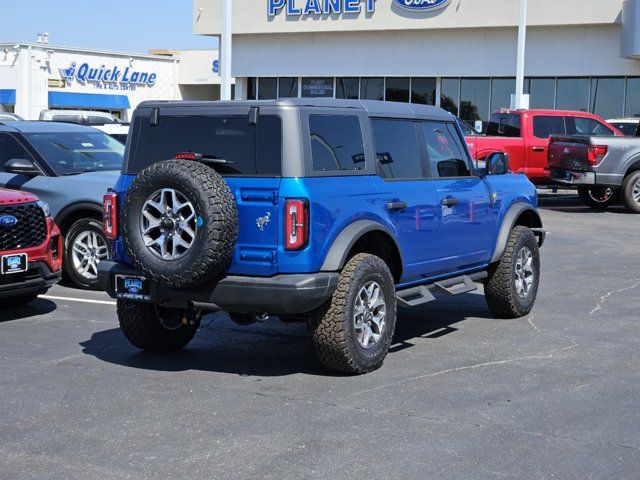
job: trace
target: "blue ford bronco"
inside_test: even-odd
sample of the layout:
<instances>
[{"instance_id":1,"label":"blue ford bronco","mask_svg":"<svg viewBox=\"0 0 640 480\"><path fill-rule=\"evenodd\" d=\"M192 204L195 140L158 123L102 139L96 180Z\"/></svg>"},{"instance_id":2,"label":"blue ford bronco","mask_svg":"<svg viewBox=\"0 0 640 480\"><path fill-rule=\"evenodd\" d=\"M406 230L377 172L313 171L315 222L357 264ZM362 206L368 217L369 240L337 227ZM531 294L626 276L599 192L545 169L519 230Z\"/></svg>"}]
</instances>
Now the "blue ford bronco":
<instances>
[{"instance_id":1,"label":"blue ford bronco","mask_svg":"<svg viewBox=\"0 0 640 480\"><path fill-rule=\"evenodd\" d=\"M306 99L290 99L273 101L203 102L146 102L135 111L121 178L104 199L104 228L111 241L111 260L99 264L99 278L106 291L115 299L122 332L135 347L154 352L175 351L185 346L197 332L202 312L225 310L237 324L248 324L274 315L285 321L307 322L318 358L330 370L356 374L380 368L393 339L398 307L411 307L433 300L435 291L451 295L471 292L482 282L488 307L499 318L516 318L529 314L536 298L540 275L540 250L545 234L538 211L536 190L524 175L509 174L507 155L498 152L487 157L482 170L474 166L455 116L435 107L396 103Z\"/></svg>"}]
</instances>

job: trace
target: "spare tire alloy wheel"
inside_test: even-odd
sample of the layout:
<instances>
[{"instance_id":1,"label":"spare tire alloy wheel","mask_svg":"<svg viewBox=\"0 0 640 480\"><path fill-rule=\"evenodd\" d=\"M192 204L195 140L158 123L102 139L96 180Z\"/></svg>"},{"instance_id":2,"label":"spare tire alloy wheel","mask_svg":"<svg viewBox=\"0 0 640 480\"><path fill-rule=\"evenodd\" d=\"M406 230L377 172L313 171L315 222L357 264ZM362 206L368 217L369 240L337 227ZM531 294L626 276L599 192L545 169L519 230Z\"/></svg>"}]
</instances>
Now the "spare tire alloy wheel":
<instances>
[{"instance_id":1,"label":"spare tire alloy wheel","mask_svg":"<svg viewBox=\"0 0 640 480\"><path fill-rule=\"evenodd\" d=\"M140 218L142 235L147 248L160 259L169 260L176 260L186 255L195 242L198 228L195 208L183 193L174 189L162 189L153 193L145 202L142 208L142 214Z\"/></svg>"}]
</instances>

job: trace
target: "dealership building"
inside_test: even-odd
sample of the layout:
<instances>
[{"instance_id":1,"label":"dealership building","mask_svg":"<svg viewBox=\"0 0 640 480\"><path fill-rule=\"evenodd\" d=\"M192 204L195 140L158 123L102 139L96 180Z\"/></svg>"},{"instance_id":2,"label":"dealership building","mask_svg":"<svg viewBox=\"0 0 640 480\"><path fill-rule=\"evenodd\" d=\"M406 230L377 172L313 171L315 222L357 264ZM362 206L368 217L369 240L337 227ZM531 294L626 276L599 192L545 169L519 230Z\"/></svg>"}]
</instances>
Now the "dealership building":
<instances>
[{"instance_id":1,"label":"dealership building","mask_svg":"<svg viewBox=\"0 0 640 480\"><path fill-rule=\"evenodd\" d=\"M232 74L236 79L235 99L271 99L281 97L325 97L386 100L439 105L457 114L470 123L487 120L491 110L509 106L515 83L519 6L518 0L232 0L232 22L233 39ZM551 108L590 111L607 118L640 115L640 0L529 0L524 92L530 94L531 108ZM217 36L221 34L221 0L194 0L194 34Z\"/></svg>"},{"instance_id":2,"label":"dealership building","mask_svg":"<svg viewBox=\"0 0 640 480\"><path fill-rule=\"evenodd\" d=\"M42 110L53 109L93 110L109 112L124 120L129 120L134 109L141 102L147 100L218 99L220 94L220 77L218 71L218 50L160 51L155 55L148 55L53 46L47 43L47 38L40 36L39 42L0 44L0 111L13 112L27 119L38 119Z\"/></svg>"}]
</instances>

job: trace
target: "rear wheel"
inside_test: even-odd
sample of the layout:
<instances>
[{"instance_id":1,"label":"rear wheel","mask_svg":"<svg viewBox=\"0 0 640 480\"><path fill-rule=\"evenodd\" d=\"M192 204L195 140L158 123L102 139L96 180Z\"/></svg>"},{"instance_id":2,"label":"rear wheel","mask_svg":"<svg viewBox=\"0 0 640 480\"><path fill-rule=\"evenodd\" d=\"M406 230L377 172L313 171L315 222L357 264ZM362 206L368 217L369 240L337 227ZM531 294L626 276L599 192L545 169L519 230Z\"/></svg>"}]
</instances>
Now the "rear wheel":
<instances>
[{"instance_id":1,"label":"rear wheel","mask_svg":"<svg viewBox=\"0 0 640 480\"><path fill-rule=\"evenodd\" d=\"M99 262L108 258L108 250L106 238L102 229L102 222L92 219L80 219L71 226L65 235L64 273L66 278L72 282L78 288L94 290L100 289L97 273L97 267Z\"/></svg>"},{"instance_id":2,"label":"rear wheel","mask_svg":"<svg viewBox=\"0 0 640 480\"><path fill-rule=\"evenodd\" d=\"M605 209L618 202L618 191L615 189L610 187L596 186L583 186L578 188L578 195L581 201L588 206L594 209Z\"/></svg>"},{"instance_id":3,"label":"rear wheel","mask_svg":"<svg viewBox=\"0 0 640 480\"><path fill-rule=\"evenodd\" d=\"M381 258L367 254L358 254L351 259L342 270L338 286L331 300L313 314L310 323L315 351L322 364L328 369L349 374L360 374L372 371L380 367L386 356L394 334L396 319L396 304L394 280L389 268Z\"/></svg>"},{"instance_id":4,"label":"rear wheel","mask_svg":"<svg viewBox=\"0 0 640 480\"><path fill-rule=\"evenodd\" d=\"M118 320L123 333L129 342L141 350L160 353L178 351L187 345L192 339L199 328L202 311L166 308L155 305L124 300L118 300L117 305Z\"/></svg>"},{"instance_id":5,"label":"rear wheel","mask_svg":"<svg viewBox=\"0 0 640 480\"><path fill-rule=\"evenodd\" d=\"M634 213L640 213L640 171L636 171L628 175L624 180L621 191L621 199L626 209Z\"/></svg>"}]
</instances>

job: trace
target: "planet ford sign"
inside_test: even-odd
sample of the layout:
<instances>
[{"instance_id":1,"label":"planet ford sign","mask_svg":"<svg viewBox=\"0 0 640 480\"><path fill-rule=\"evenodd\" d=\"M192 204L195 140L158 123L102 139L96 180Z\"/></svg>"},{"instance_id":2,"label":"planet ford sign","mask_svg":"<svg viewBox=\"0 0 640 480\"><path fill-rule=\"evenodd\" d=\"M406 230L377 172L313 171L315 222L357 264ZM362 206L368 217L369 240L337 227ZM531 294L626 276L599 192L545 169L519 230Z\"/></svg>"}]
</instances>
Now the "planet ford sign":
<instances>
[{"instance_id":1,"label":"planet ford sign","mask_svg":"<svg viewBox=\"0 0 640 480\"><path fill-rule=\"evenodd\" d=\"M453 0L394 0L395 4L396 4L402 8L415 11L424 11L435 10L443 8L447 6Z\"/></svg>"}]
</instances>

